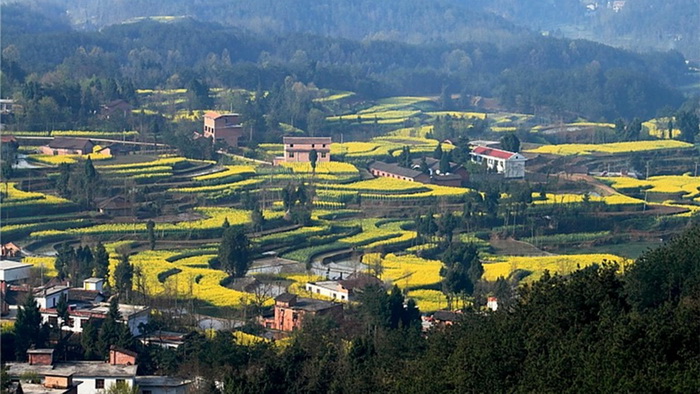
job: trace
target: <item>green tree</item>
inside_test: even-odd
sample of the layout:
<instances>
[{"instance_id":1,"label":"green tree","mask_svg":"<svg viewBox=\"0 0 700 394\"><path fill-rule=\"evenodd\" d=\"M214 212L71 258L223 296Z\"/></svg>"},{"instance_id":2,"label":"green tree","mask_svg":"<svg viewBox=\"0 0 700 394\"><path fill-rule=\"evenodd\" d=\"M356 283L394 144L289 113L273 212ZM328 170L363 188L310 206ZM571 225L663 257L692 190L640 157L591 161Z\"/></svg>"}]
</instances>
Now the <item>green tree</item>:
<instances>
[{"instance_id":1,"label":"green tree","mask_svg":"<svg viewBox=\"0 0 700 394\"><path fill-rule=\"evenodd\" d=\"M109 272L109 254L104 246L100 241L94 246L93 274L95 277L105 279Z\"/></svg>"},{"instance_id":2,"label":"green tree","mask_svg":"<svg viewBox=\"0 0 700 394\"><path fill-rule=\"evenodd\" d=\"M151 250L154 250L156 245L155 224L152 220L148 220L146 226L148 234L149 245Z\"/></svg>"},{"instance_id":3,"label":"green tree","mask_svg":"<svg viewBox=\"0 0 700 394\"><path fill-rule=\"evenodd\" d=\"M451 167L449 159L449 155L444 153L441 158L439 164L439 169L441 174L446 174L450 172Z\"/></svg>"},{"instance_id":4,"label":"green tree","mask_svg":"<svg viewBox=\"0 0 700 394\"><path fill-rule=\"evenodd\" d=\"M133 286L133 282L134 268L130 262L128 253L124 252L119 254L118 259L119 261L114 271L115 283L117 292L128 300Z\"/></svg>"},{"instance_id":5,"label":"green tree","mask_svg":"<svg viewBox=\"0 0 700 394\"><path fill-rule=\"evenodd\" d=\"M133 338L127 325L121 322L122 317L119 310L118 297L112 297L109 307L107 315L102 324L98 337L98 345L101 358L106 358L112 345L119 347L128 349L133 346Z\"/></svg>"},{"instance_id":6,"label":"green tree","mask_svg":"<svg viewBox=\"0 0 700 394\"><path fill-rule=\"evenodd\" d=\"M691 143L694 143L700 129L699 127L700 121L698 117L695 113L687 111L680 111L676 116L676 123L677 127L681 132L679 138L680 140Z\"/></svg>"},{"instance_id":7,"label":"green tree","mask_svg":"<svg viewBox=\"0 0 700 394\"><path fill-rule=\"evenodd\" d=\"M83 350L85 359L90 360L94 360L100 358L101 354L99 342L99 330L96 324L93 320L88 320L88 322L83 326L83 330L80 337L81 342L81 346Z\"/></svg>"},{"instance_id":8,"label":"green tree","mask_svg":"<svg viewBox=\"0 0 700 394\"><path fill-rule=\"evenodd\" d=\"M315 174L317 164L318 156L318 152L314 149L312 149L309 153L309 158L310 164L312 168L312 173Z\"/></svg>"},{"instance_id":9,"label":"green tree","mask_svg":"<svg viewBox=\"0 0 700 394\"><path fill-rule=\"evenodd\" d=\"M16 355L19 360L25 359L27 350L32 346L39 348L45 346L46 336L46 332L42 325L42 319L39 307L32 293L28 292L27 296L23 304L18 307L17 315L14 327L14 331L16 336Z\"/></svg>"},{"instance_id":10,"label":"green tree","mask_svg":"<svg viewBox=\"0 0 700 394\"><path fill-rule=\"evenodd\" d=\"M128 383L124 381L118 381L115 383L110 385L105 392L105 394L137 394L142 393L138 385L133 385L133 386Z\"/></svg>"},{"instance_id":11,"label":"green tree","mask_svg":"<svg viewBox=\"0 0 700 394\"><path fill-rule=\"evenodd\" d=\"M245 233L241 227L237 226L228 228L224 231L218 252L218 258L224 270L230 275L234 277L244 277L250 266L250 243Z\"/></svg>"},{"instance_id":12,"label":"green tree","mask_svg":"<svg viewBox=\"0 0 700 394\"><path fill-rule=\"evenodd\" d=\"M60 325L67 323L69 318L69 307L67 301L66 293L62 293L56 306L58 318L60 319L59 328L60 330Z\"/></svg>"},{"instance_id":13,"label":"green tree","mask_svg":"<svg viewBox=\"0 0 700 394\"><path fill-rule=\"evenodd\" d=\"M442 144L440 143L439 142L433 153L433 158L439 160L442 158L443 154Z\"/></svg>"},{"instance_id":14,"label":"green tree","mask_svg":"<svg viewBox=\"0 0 700 394\"><path fill-rule=\"evenodd\" d=\"M514 132L506 132L500 140L501 145L504 150L512 152L519 152L520 148L520 141Z\"/></svg>"},{"instance_id":15,"label":"green tree","mask_svg":"<svg viewBox=\"0 0 700 394\"><path fill-rule=\"evenodd\" d=\"M251 212L251 222L252 226L255 231L261 231L264 227L266 219L265 218L262 210L259 205L256 205Z\"/></svg>"},{"instance_id":16,"label":"green tree","mask_svg":"<svg viewBox=\"0 0 700 394\"><path fill-rule=\"evenodd\" d=\"M420 164L420 171L424 174L429 174L430 172L430 170L426 160L426 158L424 155L421 159Z\"/></svg>"}]
</instances>

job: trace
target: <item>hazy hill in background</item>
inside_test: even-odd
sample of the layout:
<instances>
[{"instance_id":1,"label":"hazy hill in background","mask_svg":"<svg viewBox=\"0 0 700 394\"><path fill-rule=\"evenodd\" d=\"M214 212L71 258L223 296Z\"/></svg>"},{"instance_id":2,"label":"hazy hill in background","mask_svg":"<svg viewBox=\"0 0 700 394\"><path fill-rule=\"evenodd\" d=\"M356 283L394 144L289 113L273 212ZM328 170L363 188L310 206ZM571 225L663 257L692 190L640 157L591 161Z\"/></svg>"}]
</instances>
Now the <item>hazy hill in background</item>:
<instances>
[{"instance_id":1,"label":"hazy hill in background","mask_svg":"<svg viewBox=\"0 0 700 394\"><path fill-rule=\"evenodd\" d=\"M380 1L362 0L302 0L293 2L277 0L244 1L240 0L170 0L166 2L134 0L26 0L23 4L38 4L47 12L53 12L57 8L64 8L66 19L79 28L94 29L140 17L159 16L189 16L196 19L241 27L255 32L278 33L301 32L359 40L370 39L395 40L414 43L422 43L438 40L450 42L483 41L506 44L531 35L525 28L534 32L566 37L587 39L635 50L680 50L688 59L698 60L700 56L700 29L696 26L700 16L700 0L678 0L665 2L656 0L474 0L443 1L393 0Z\"/></svg>"},{"instance_id":2,"label":"hazy hill in background","mask_svg":"<svg viewBox=\"0 0 700 394\"><path fill-rule=\"evenodd\" d=\"M440 1L423 3L414 0L381 2L338 0L284 2L271 0L250 3L209 0L168 2L166 7L154 2L104 0L98 1L33 0L2 5L3 76L12 82L4 94L23 91L28 77L35 74L47 81L111 78L139 88L182 88L195 79L205 80L210 86L272 89L288 76L323 88L353 91L369 98L403 95L437 95L443 92L468 96L495 97L508 109L521 112L601 119L653 117L663 108L676 108L683 100L677 88L690 83L684 57L677 52L639 54L584 40L571 40L534 34L486 12L466 11L464 7ZM145 21L142 15L160 15Z\"/></svg>"}]
</instances>

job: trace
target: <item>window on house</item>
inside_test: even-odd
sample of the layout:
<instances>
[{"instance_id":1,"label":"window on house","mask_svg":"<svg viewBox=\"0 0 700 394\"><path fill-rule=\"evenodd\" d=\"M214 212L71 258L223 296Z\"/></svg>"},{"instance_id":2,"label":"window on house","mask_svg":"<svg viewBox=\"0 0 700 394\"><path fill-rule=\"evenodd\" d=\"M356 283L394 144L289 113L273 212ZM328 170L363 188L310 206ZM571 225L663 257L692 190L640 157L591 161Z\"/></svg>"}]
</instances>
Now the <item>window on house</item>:
<instances>
[{"instance_id":1,"label":"window on house","mask_svg":"<svg viewBox=\"0 0 700 394\"><path fill-rule=\"evenodd\" d=\"M289 156L287 157L293 158L294 156L294 152L289 152Z\"/></svg>"},{"instance_id":2,"label":"window on house","mask_svg":"<svg viewBox=\"0 0 700 394\"><path fill-rule=\"evenodd\" d=\"M58 326L58 317L54 316L49 316L48 321L49 325L54 326L54 327Z\"/></svg>"},{"instance_id":3,"label":"window on house","mask_svg":"<svg viewBox=\"0 0 700 394\"><path fill-rule=\"evenodd\" d=\"M325 148L326 146L326 144L322 144L322 147Z\"/></svg>"},{"instance_id":4,"label":"window on house","mask_svg":"<svg viewBox=\"0 0 700 394\"><path fill-rule=\"evenodd\" d=\"M345 296L343 295L341 295L341 299L344 300L345 300Z\"/></svg>"},{"instance_id":5,"label":"window on house","mask_svg":"<svg viewBox=\"0 0 700 394\"><path fill-rule=\"evenodd\" d=\"M326 153L324 152L322 152L321 155L322 158L326 158Z\"/></svg>"},{"instance_id":6,"label":"window on house","mask_svg":"<svg viewBox=\"0 0 700 394\"><path fill-rule=\"evenodd\" d=\"M315 144L311 144L311 147L314 148L315 148Z\"/></svg>"},{"instance_id":7,"label":"window on house","mask_svg":"<svg viewBox=\"0 0 700 394\"><path fill-rule=\"evenodd\" d=\"M294 147L294 144L289 144L290 149L291 148Z\"/></svg>"},{"instance_id":8,"label":"window on house","mask_svg":"<svg viewBox=\"0 0 700 394\"><path fill-rule=\"evenodd\" d=\"M104 389L105 385L104 379L96 379L95 382L95 388L98 389Z\"/></svg>"},{"instance_id":9,"label":"window on house","mask_svg":"<svg viewBox=\"0 0 700 394\"><path fill-rule=\"evenodd\" d=\"M119 383L123 384L125 381L124 379L116 379L116 383L119 384Z\"/></svg>"}]
</instances>

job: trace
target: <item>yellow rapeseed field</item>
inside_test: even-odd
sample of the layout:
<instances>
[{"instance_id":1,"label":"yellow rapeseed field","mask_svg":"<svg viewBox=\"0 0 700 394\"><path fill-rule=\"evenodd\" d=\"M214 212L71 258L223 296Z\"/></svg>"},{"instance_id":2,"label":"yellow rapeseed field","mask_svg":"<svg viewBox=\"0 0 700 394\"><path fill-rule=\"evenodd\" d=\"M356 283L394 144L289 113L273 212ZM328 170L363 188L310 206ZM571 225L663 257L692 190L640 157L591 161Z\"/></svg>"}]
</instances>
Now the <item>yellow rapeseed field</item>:
<instances>
[{"instance_id":1,"label":"yellow rapeseed field","mask_svg":"<svg viewBox=\"0 0 700 394\"><path fill-rule=\"evenodd\" d=\"M692 148L693 145L685 142L674 140L656 140L654 141L641 141L625 142L602 144L573 144L551 145L544 145L535 149L527 150L527 152L534 153L553 154L565 156L574 155L601 154L616 154L643 151Z\"/></svg>"},{"instance_id":2,"label":"yellow rapeseed field","mask_svg":"<svg viewBox=\"0 0 700 394\"><path fill-rule=\"evenodd\" d=\"M506 278L514 271L518 269L526 270L533 273L527 277L526 281L536 280L547 270L553 273L567 274L579 268L585 267L595 263L601 263L604 261L615 261L622 264L624 258L615 255L607 254L580 254L575 255L539 256L533 257L511 256L499 256L495 258L500 261L488 262L484 262L484 272L483 279L490 281L494 281L502 276Z\"/></svg>"},{"instance_id":3,"label":"yellow rapeseed field","mask_svg":"<svg viewBox=\"0 0 700 394\"><path fill-rule=\"evenodd\" d=\"M611 184L613 188L621 190L639 188L651 193L660 193L679 194L685 199L694 199L700 202L700 177L696 177L688 175L673 175L669 176L656 176L643 180L636 179L628 177L616 177L600 178Z\"/></svg>"}]
</instances>

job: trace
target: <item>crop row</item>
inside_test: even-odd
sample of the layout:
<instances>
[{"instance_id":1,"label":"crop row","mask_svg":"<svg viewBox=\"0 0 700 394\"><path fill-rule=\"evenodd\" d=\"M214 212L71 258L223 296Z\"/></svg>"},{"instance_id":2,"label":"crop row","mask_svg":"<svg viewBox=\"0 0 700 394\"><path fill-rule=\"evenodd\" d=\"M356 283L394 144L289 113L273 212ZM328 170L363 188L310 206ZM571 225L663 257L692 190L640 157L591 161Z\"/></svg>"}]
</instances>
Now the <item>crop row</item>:
<instances>
[{"instance_id":1,"label":"crop row","mask_svg":"<svg viewBox=\"0 0 700 394\"><path fill-rule=\"evenodd\" d=\"M601 154L619 154L632 152L647 151L670 149L681 149L692 148L693 145L685 142L674 140L654 140L652 141L645 141L623 142L603 144L573 144L551 145L546 145L527 151L531 153L538 153L553 154L565 156L574 155L584 155L600 153Z\"/></svg>"}]
</instances>

